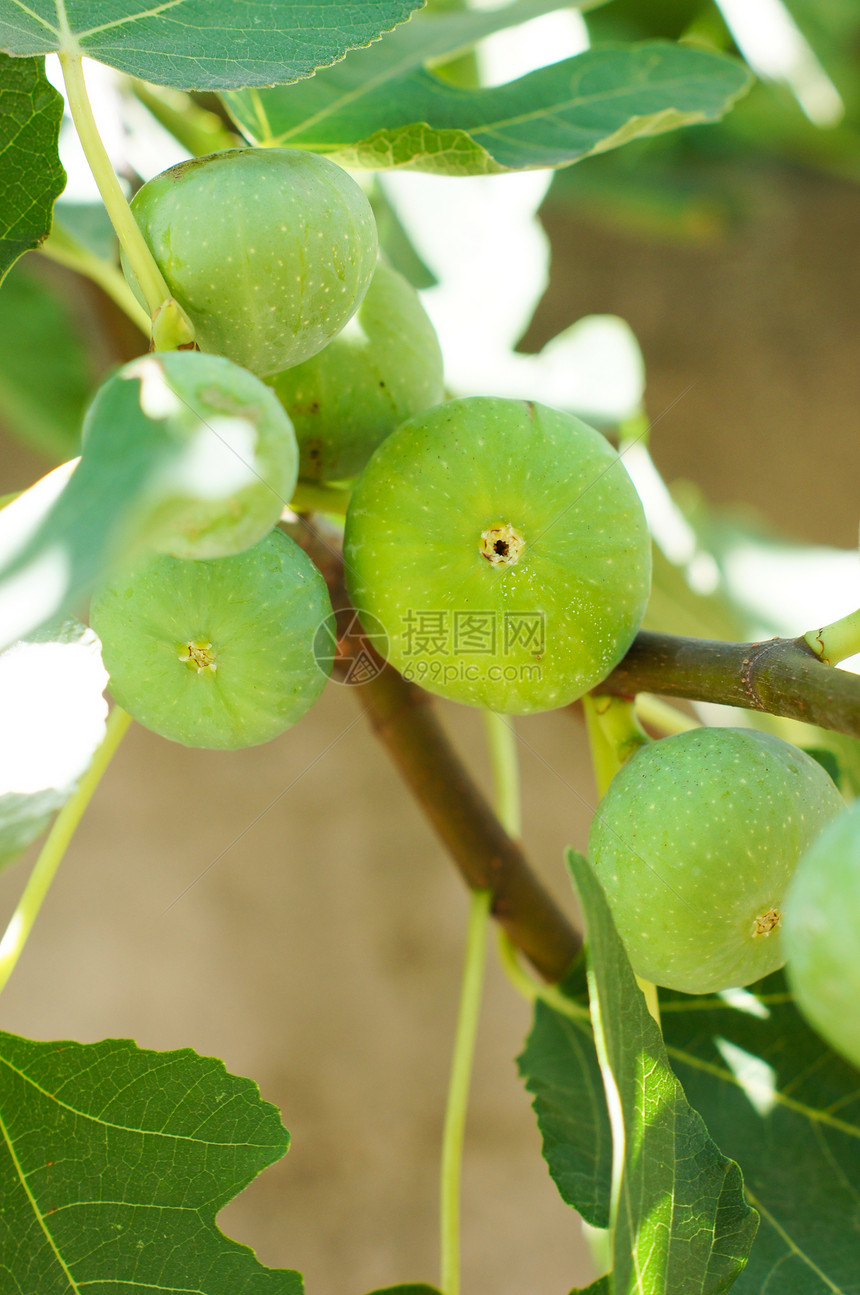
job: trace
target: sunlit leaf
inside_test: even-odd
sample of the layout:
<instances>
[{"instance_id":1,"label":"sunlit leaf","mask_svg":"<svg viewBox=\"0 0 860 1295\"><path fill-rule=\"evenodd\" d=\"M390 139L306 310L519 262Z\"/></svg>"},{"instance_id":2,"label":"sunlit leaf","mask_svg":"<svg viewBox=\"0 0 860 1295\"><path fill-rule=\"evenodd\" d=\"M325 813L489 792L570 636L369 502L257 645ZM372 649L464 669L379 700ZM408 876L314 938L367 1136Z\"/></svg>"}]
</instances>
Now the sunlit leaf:
<instances>
[{"instance_id":1,"label":"sunlit leaf","mask_svg":"<svg viewBox=\"0 0 860 1295\"><path fill-rule=\"evenodd\" d=\"M756 1232L757 1216L744 1200L742 1176L737 1164L725 1157L711 1139L701 1116L692 1108L670 1066L658 1024L651 1018L610 914L602 889L582 856L568 852L568 863L586 918L591 1012L613 1133L613 1286L616 1291L640 1295L712 1295L727 1289L743 1269Z\"/></svg>"}]
</instances>

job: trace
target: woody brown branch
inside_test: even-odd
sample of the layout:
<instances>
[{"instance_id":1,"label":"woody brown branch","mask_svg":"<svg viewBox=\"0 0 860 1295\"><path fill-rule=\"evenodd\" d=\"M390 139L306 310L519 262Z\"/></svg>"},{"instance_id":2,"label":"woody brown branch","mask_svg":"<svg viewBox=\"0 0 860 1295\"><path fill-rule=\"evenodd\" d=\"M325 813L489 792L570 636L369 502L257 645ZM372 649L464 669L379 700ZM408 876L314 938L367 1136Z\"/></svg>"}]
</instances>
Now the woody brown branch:
<instances>
[{"instance_id":1,"label":"woody brown branch","mask_svg":"<svg viewBox=\"0 0 860 1295\"><path fill-rule=\"evenodd\" d=\"M623 696L644 692L752 709L802 721L860 738L860 676L829 666L818 659L803 639L777 638L757 643L740 643L705 640L641 631L622 662L595 691Z\"/></svg>"}]
</instances>

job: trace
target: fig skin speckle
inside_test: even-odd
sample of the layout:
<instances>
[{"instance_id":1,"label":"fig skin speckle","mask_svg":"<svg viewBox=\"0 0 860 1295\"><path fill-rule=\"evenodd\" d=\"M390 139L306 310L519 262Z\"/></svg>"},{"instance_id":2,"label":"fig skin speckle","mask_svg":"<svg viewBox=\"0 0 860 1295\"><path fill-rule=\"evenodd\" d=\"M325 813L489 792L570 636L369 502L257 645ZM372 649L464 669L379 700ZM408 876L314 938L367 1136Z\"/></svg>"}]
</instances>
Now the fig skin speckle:
<instances>
[{"instance_id":1,"label":"fig skin speckle","mask_svg":"<svg viewBox=\"0 0 860 1295\"><path fill-rule=\"evenodd\" d=\"M605 892L635 972L646 980L695 995L750 984L785 963L782 923L770 917L782 913L787 887L804 849L845 804L824 768L800 749L771 735L735 728L705 728L666 738L640 749L614 778L592 821L588 856ZM766 935L756 926L765 917Z\"/></svg>"}]
</instances>

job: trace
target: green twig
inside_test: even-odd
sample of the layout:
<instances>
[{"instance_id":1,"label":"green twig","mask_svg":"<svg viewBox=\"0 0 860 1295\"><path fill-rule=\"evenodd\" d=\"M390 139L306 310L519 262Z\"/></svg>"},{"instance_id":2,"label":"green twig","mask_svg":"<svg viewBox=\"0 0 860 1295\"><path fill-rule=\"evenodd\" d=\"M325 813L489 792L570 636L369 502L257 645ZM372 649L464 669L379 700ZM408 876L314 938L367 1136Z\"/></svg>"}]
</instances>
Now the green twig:
<instances>
[{"instance_id":1,"label":"green twig","mask_svg":"<svg viewBox=\"0 0 860 1295\"><path fill-rule=\"evenodd\" d=\"M510 983L525 1000L531 1003L541 1001L554 1010L575 1020L588 1021L589 1017L588 1009L566 995L555 985L539 982L523 967L518 955L517 947L505 931L501 928L498 933L498 952L501 966Z\"/></svg>"},{"instance_id":2,"label":"green twig","mask_svg":"<svg viewBox=\"0 0 860 1295\"><path fill-rule=\"evenodd\" d=\"M59 57L64 77L71 114L85 155L118 238L136 276L151 316L155 315L164 301L171 297L171 293L132 213L99 134L86 88L80 56L60 53Z\"/></svg>"},{"instance_id":3,"label":"green twig","mask_svg":"<svg viewBox=\"0 0 860 1295\"><path fill-rule=\"evenodd\" d=\"M471 1075L482 993L492 894L488 891L473 891L471 895L466 949L458 1017L450 1077L443 1135L440 1188L441 1290L444 1295L460 1295L460 1185L462 1154Z\"/></svg>"},{"instance_id":4,"label":"green twig","mask_svg":"<svg viewBox=\"0 0 860 1295\"><path fill-rule=\"evenodd\" d=\"M151 327L150 318L133 294L120 271L112 263L97 256L82 245L55 219L50 237L38 248L40 254L88 278L99 286L141 331L149 338Z\"/></svg>"},{"instance_id":5,"label":"green twig","mask_svg":"<svg viewBox=\"0 0 860 1295\"><path fill-rule=\"evenodd\" d=\"M821 629L810 631L804 636L804 641L819 659L829 665L834 665L860 652L860 608Z\"/></svg>"},{"instance_id":6,"label":"green twig","mask_svg":"<svg viewBox=\"0 0 860 1295\"><path fill-rule=\"evenodd\" d=\"M494 785L494 804L496 815L510 838L517 839L521 836L521 799L516 737L513 720L508 717L489 711L483 712Z\"/></svg>"},{"instance_id":7,"label":"green twig","mask_svg":"<svg viewBox=\"0 0 860 1295\"><path fill-rule=\"evenodd\" d=\"M58 814L41 851L17 906L0 941L0 992L4 988L15 967L67 848L86 808L131 721L131 716L115 706L108 718L105 737L73 795Z\"/></svg>"},{"instance_id":8,"label":"green twig","mask_svg":"<svg viewBox=\"0 0 860 1295\"><path fill-rule=\"evenodd\" d=\"M443 1139L440 1191L441 1289L444 1295L460 1295L460 1260L459 1245L461 1168L467 1106L482 992L487 941L493 898L492 890L472 890L466 952L456 1037L451 1069ZM521 798L515 733L511 722L503 715L485 710L484 715L494 786L494 806L497 818L512 839L519 837L521 826Z\"/></svg>"}]
</instances>

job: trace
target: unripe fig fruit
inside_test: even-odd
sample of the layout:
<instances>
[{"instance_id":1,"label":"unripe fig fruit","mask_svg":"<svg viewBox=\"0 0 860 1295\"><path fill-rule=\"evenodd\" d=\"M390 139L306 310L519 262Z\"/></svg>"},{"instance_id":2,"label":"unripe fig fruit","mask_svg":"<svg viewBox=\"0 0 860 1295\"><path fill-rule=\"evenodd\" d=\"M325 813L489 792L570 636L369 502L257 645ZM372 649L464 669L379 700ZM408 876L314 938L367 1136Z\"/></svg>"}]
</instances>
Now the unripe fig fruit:
<instances>
[{"instance_id":1,"label":"unripe fig fruit","mask_svg":"<svg viewBox=\"0 0 860 1295\"><path fill-rule=\"evenodd\" d=\"M199 348L223 355L262 376L299 364L324 347L355 312L369 285L377 255L376 228L370 205L361 189L345 171L327 158L300 150L242 148L184 161L150 180L137 192L130 206L171 292L193 323ZM132 270L124 260L125 275L140 301L144 300Z\"/></svg>"},{"instance_id":2,"label":"unripe fig fruit","mask_svg":"<svg viewBox=\"0 0 860 1295\"><path fill-rule=\"evenodd\" d=\"M145 727L187 746L234 749L269 741L298 721L322 692L327 677L313 655L313 634L332 609L323 577L304 552L277 529L252 548L234 557L191 562L155 555L118 574L97 592L91 605L91 625L102 641L103 659L110 676L109 689L117 702Z\"/></svg>"},{"instance_id":3,"label":"unripe fig fruit","mask_svg":"<svg viewBox=\"0 0 860 1295\"><path fill-rule=\"evenodd\" d=\"M344 550L347 585L356 608L380 621L389 636L389 659L407 677L441 696L506 713L525 713L566 705L603 679L626 652L640 624L650 588L650 543L641 503L620 458L602 435L569 414L517 400L478 397L447 402L407 422L379 446L358 481L347 515Z\"/></svg>"},{"instance_id":4,"label":"unripe fig fruit","mask_svg":"<svg viewBox=\"0 0 860 1295\"><path fill-rule=\"evenodd\" d=\"M838 1051L860 1069L860 880L860 801L820 833L802 856L788 890L785 908L783 943L787 958L787 977L797 1005L816 1030Z\"/></svg>"},{"instance_id":5,"label":"unripe fig fruit","mask_svg":"<svg viewBox=\"0 0 860 1295\"><path fill-rule=\"evenodd\" d=\"M101 387L87 413L83 433L83 454L88 461L102 454L107 462L121 448L130 456L159 444L163 452L158 465L141 496L139 530L149 543L172 556L190 559L207 559L235 554L257 543L275 524L293 492L297 478L298 452L293 429L282 406L263 382L224 357L182 350L148 355L123 366Z\"/></svg>"},{"instance_id":6,"label":"unripe fig fruit","mask_svg":"<svg viewBox=\"0 0 860 1295\"><path fill-rule=\"evenodd\" d=\"M403 276L381 261L359 310L336 339L309 360L269 379L295 427L300 453L300 474L303 478L324 481L346 480L359 473L376 447L405 420L442 401L444 394L442 357L436 333L414 289Z\"/></svg>"},{"instance_id":7,"label":"unripe fig fruit","mask_svg":"<svg viewBox=\"0 0 860 1295\"><path fill-rule=\"evenodd\" d=\"M640 749L613 779L593 818L589 841L589 859L603 887L635 972L647 980L683 992L702 994L751 983L779 968L785 961L781 930L787 887L802 852L845 803L825 770L803 751L771 735L744 729L705 728L666 738Z\"/></svg>"}]
</instances>

